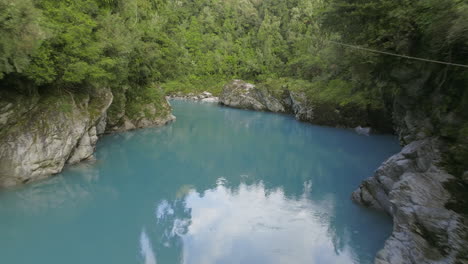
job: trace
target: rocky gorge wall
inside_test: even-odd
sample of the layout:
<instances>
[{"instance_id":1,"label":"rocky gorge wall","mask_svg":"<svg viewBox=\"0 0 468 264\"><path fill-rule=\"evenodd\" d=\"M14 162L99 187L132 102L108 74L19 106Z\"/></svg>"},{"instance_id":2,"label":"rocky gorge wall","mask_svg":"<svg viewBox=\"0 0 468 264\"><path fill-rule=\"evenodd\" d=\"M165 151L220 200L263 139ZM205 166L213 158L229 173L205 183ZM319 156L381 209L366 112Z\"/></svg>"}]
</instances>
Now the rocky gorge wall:
<instances>
[{"instance_id":1,"label":"rocky gorge wall","mask_svg":"<svg viewBox=\"0 0 468 264\"><path fill-rule=\"evenodd\" d=\"M297 120L312 123L319 125L350 128L360 127L371 127L375 131L389 133L393 132L391 116L380 110L365 109L352 105L346 105L346 106L314 102L302 91L296 91L285 89L278 95L274 95L266 89L262 89L253 84L247 83L241 80L235 80L225 85L219 99L220 104L237 108L264 111L293 114Z\"/></svg>"},{"instance_id":2,"label":"rocky gorge wall","mask_svg":"<svg viewBox=\"0 0 468 264\"><path fill-rule=\"evenodd\" d=\"M458 113L428 110L420 107L422 98L430 105L440 105L446 96L437 90L428 92L422 89L409 89L415 86L423 87L431 74L423 74L417 81L420 85L409 84L408 93L401 94L394 99L393 120L388 115L359 108L315 104L301 92L285 90L279 95L240 80L235 80L225 86L219 99L207 93L188 98L205 102L217 102L230 107L292 114L299 120L316 124L343 127L371 126L378 131L388 131L388 124L395 124L395 130L404 146L401 152L391 157L378 168L373 176L365 180L351 196L354 201L368 207L383 211L393 217L394 225L393 233L376 257L376 263L468 263L467 247L468 243L467 215L466 211L468 175L465 165L456 165L458 174L447 167L447 158L463 160L462 150L466 147L463 135L463 120ZM128 90L114 91L102 89L93 93L77 94L61 93L29 97L1 92L0 97L0 187L12 186L44 178L60 172L65 165L92 158L97 138L104 133L127 130L166 123L174 119L169 105L164 98L145 93L144 98L127 95ZM449 162L450 165L461 163Z\"/></svg>"},{"instance_id":3,"label":"rocky gorge wall","mask_svg":"<svg viewBox=\"0 0 468 264\"><path fill-rule=\"evenodd\" d=\"M384 248L377 254L376 263L380 264L389 263L466 263L468 255L466 250L468 234L466 216L447 208L446 204L452 199L452 195L445 185L456 178L439 165L442 159L440 150L444 143L439 139L433 137L414 141L404 147L402 151L389 158L378 168L373 176L365 180L361 185L351 196L354 201L364 206L384 211L393 217L394 224L392 236L386 241Z\"/></svg>"},{"instance_id":4,"label":"rocky gorge wall","mask_svg":"<svg viewBox=\"0 0 468 264\"><path fill-rule=\"evenodd\" d=\"M354 201L365 206L384 211L393 217L394 224L393 233L377 256L376 263L468 263L468 151L468 135L466 131L468 117L466 83L462 75L430 66L395 69L392 74L401 89L393 100L392 114L395 130L404 148L386 161L378 168L373 176L365 180L352 196Z\"/></svg>"},{"instance_id":5,"label":"rocky gorge wall","mask_svg":"<svg viewBox=\"0 0 468 264\"><path fill-rule=\"evenodd\" d=\"M74 93L60 92L36 96L26 96L13 92L2 91L0 95L0 187L9 187L48 177L61 171L66 164L74 164L84 160L92 159L96 143L99 136L105 133L165 124L175 118L171 113L170 106L163 96L159 101L140 103L130 116L127 109L132 106L131 101L124 104L115 104L115 97L125 98L125 94L114 93L109 89L101 89L90 93Z\"/></svg>"},{"instance_id":6,"label":"rocky gorge wall","mask_svg":"<svg viewBox=\"0 0 468 264\"><path fill-rule=\"evenodd\" d=\"M395 97L392 114L393 120L388 115L350 108L344 108L332 105L325 106L314 104L303 93L292 91L285 91L281 97L271 95L266 91L239 80L235 80L225 86L219 100L221 104L232 107L262 111L289 113L295 115L296 119L316 124L343 127L369 126L388 133L388 124L394 124L395 130L404 146L401 152L389 158L378 168L373 176L365 180L351 196L354 201L364 206L383 211L392 216L394 223L392 235L386 242L384 248L376 255L375 264L468 263L468 221L466 203L468 188L468 172L463 159L459 157L467 145L463 136L456 136L444 135L444 128L463 128L463 118L454 111L443 113L441 104L449 95L445 95L437 89L427 91L426 87L430 86L429 78L435 74L428 73L403 78L402 86L407 93L402 93ZM448 168L455 163L462 176ZM438 109L424 109L425 104L441 107ZM461 162L446 161L448 156L458 158Z\"/></svg>"}]
</instances>

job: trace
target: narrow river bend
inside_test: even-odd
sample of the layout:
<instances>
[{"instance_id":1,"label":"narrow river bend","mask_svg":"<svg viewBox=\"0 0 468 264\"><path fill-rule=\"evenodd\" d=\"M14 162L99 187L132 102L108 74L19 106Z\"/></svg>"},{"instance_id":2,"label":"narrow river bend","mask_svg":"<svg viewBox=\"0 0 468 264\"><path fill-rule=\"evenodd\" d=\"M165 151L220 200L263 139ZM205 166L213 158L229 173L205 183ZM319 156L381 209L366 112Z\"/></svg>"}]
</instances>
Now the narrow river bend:
<instances>
[{"instance_id":1,"label":"narrow river bend","mask_svg":"<svg viewBox=\"0 0 468 264\"><path fill-rule=\"evenodd\" d=\"M15 264L43 263L48 264L106 264L126 264L137 263L152 264L191 263L195 264L226 263L311 263L315 264L342 263L371 264L375 255L391 232L392 224L390 217L354 205L350 199L351 192L387 158L400 149L396 137L383 135L360 136L349 130L316 126L295 121L291 116L240 110L193 102L172 101L177 121L167 126L109 135L100 139L96 152L97 162L72 166L56 177L15 189L0 192L0 254L2 263Z\"/></svg>"}]
</instances>

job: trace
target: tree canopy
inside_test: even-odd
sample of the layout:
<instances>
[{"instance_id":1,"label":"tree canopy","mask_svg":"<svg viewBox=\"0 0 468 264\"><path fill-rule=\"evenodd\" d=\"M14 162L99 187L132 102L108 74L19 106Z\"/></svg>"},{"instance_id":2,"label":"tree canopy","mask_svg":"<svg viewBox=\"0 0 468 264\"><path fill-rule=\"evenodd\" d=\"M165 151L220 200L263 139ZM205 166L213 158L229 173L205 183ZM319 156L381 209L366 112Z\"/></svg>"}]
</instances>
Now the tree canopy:
<instances>
[{"instance_id":1,"label":"tree canopy","mask_svg":"<svg viewBox=\"0 0 468 264\"><path fill-rule=\"evenodd\" d=\"M382 108L382 96L397 93L399 87L393 78L398 68L409 67L444 69L440 66L351 49L333 44L330 40L402 54L464 64L468 64L468 4L461 0L334 0L330 1L316 0L181 0L177 1L155 0L60 0L0 0L0 83L8 83L9 78L21 79L32 83L40 90L56 87L73 90L89 87L130 87L134 89L156 83L163 83L167 91L195 89L199 86L207 89L229 79L238 78L262 82L293 86L300 86L324 100L334 100L341 104L353 103ZM467 70L452 68L447 69L461 81Z\"/></svg>"}]
</instances>

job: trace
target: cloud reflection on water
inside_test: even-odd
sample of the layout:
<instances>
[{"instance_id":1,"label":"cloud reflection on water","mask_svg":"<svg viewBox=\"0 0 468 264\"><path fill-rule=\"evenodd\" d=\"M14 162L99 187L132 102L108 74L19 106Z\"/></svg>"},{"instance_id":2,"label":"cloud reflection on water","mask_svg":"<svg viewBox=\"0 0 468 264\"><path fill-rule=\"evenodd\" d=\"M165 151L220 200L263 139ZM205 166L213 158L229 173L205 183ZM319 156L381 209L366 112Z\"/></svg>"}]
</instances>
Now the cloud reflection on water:
<instances>
[{"instance_id":1,"label":"cloud reflection on water","mask_svg":"<svg viewBox=\"0 0 468 264\"><path fill-rule=\"evenodd\" d=\"M144 264L157 264L155 254L152 247L151 242L145 230L146 229L143 229L140 236L140 242L141 254L144 260Z\"/></svg>"},{"instance_id":2,"label":"cloud reflection on water","mask_svg":"<svg viewBox=\"0 0 468 264\"><path fill-rule=\"evenodd\" d=\"M335 248L329 226L332 215L333 199L322 203L318 203L308 199L306 194L310 189L310 184L305 183L305 192L300 198L296 199L286 197L281 188L266 190L262 182L251 185L241 184L235 189L229 188L222 184L200 193L192 189L186 196L183 203L186 211L190 211L189 219L172 218L172 236L178 236L182 241L182 263L335 263L355 263L355 257L350 246L339 250ZM168 208L167 201L163 201L159 206L163 212L174 212Z\"/></svg>"}]
</instances>

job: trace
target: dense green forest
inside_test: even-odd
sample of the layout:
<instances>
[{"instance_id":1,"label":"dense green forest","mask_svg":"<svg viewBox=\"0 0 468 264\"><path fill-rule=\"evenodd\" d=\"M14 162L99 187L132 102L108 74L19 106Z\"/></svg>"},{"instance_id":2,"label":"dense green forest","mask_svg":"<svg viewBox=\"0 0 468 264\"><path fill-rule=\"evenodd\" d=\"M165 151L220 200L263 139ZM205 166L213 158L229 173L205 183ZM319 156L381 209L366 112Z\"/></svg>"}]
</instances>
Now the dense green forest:
<instances>
[{"instance_id":1,"label":"dense green forest","mask_svg":"<svg viewBox=\"0 0 468 264\"><path fill-rule=\"evenodd\" d=\"M394 53L468 65L468 3L463 0L285 0L181 0L177 1L155 0L0 0L0 89L13 89L30 94L39 94L55 89L70 91L83 91L105 87L115 91L124 90L131 96L150 96L152 87L161 86L168 93L179 91L186 92L208 90L218 94L224 82L236 78L253 81L274 92L284 89L299 89L317 101L371 108L392 108L392 97L405 92L402 82L414 79L413 75L430 74L434 86L443 87L442 92L452 96L449 102L441 102L444 112L456 111L467 114L468 94L464 92L468 86L468 70L464 68L417 61L355 49L336 44L340 42Z\"/></svg>"},{"instance_id":2,"label":"dense green forest","mask_svg":"<svg viewBox=\"0 0 468 264\"><path fill-rule=\"evenodd\" d=\"M154 82L180 81L194 84L203 81L237 78L260 80L287 78L310 81L322 89L345 89L356 92L376 85L370 75L378 71L379 64L390 69L393 64L414 64L404 60L343 48L327 41L336 40L405 54L461 63L467 62L468 4L463 0L421 1L406 1L292 0L282 1L260 0L201 0L191 1L135 0L129 1L105 0L52 1L48 0L1 0L0 22L1 26L0 78L26 78L40 87L56 86L76 88L86 83L97 86L138 85Z\"/></svg>"}]
</instances>

